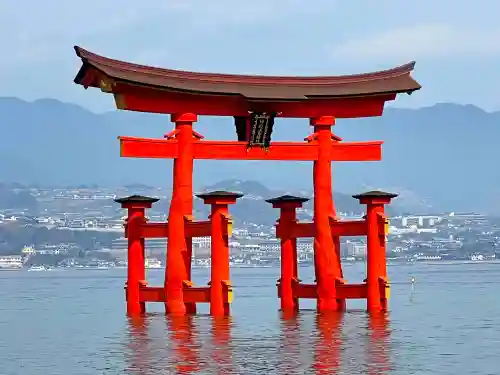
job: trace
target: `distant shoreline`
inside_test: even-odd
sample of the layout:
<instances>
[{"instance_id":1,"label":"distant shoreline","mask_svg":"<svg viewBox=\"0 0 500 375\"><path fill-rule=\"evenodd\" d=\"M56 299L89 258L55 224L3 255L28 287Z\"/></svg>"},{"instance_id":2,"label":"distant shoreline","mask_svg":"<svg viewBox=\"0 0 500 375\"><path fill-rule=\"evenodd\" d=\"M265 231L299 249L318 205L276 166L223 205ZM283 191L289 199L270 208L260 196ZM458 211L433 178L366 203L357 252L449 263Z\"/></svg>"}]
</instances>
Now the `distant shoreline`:
<instances>
[{"instance_id":1,"label":"distant shoreline","mask_svg":"<svg viewBox=\"0 0 500 375\"><path fill-rule=\"evenodd\" d=\"M412 261L412 262L401 260L392 260L388 262L388 267L394 266L411 265L426 265L430 266L437 265L462 265L466 264L469 265L496 264L500 265L500 260L485 260L481 261L463 260L446 260L442 261L438 260L432 261ZM70 271L74 270L83 271L98 271L100 272L114 270L126 270L126 267L112 267L99 269L93 268L58 267L53 267L41 272L64 271L68 270ZM279 268L279 265L257 265L231 266L231 269L265 268ZM29 267L24 267L22 268L0 268L0 272L4 271L8 271L12 272L17 271L28 271ZM353 262L344 262L344 265L352 265L364 263L364 261L357 261ZM164 271L163 267L159 268L148 268L147 271L158 270ZM305 264L300 266L306 268L313 267L313 264ZM207 269L210 267L202 267L196 266L192 269Z\"/></svg>"},{"instance_id":2,"label":"distant shoreline","mask_svg":"<svg viewBox=\"0 0 500 375\"><path fill-rule=\"evenodd\" d=\"M437 265L448 265L471 264L500 264L500 260L484 260L480 261L468 260L441 260L427 261L424 260L420 261L410 262L400 261L396 261L393 263L388 262L388 266L389 266L395 263L414 264Z\"/></svg>"}]
</instances>

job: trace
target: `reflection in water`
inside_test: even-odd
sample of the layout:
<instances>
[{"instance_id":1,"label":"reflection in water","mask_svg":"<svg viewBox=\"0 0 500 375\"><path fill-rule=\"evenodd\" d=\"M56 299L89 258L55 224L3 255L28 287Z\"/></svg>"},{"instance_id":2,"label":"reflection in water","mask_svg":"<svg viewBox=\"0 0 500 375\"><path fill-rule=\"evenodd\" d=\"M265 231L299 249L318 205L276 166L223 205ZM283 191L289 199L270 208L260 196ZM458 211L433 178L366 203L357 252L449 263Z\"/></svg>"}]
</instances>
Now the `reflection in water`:
<instances>
[{"instance_id":1,"label":"reflection in water","mask_svg":"<svg viewBox=\"0 0 500 375\"><path fill-rule=\"evenodd\" d=\"M301 324L298 313L294 311L292 312L281 312L281 346L279 356L281 359L279 366L280 371L284 374L294 375L304 373L300 367L304 361L301 352L303 347L301 340Z\"/></svg>"},{"instance_id":2,"label":"reflection in water","mask_svg":"<svg viewBox=\"0 0 500 375\"><path fill-rule=\"evenodd\" d=\"M367 356L368 374L373 375L388 375L391 369L390 358L390 323L387 313L381 313L379 314L369 314L368 333Z\"/></svg>"},{"instance_id":3,"label":"reflection in water","mask_svg":"<svg viewBox=\"0 0 500 375\"><path fill-rule=\"evenodd\" d=\"M171 342L173 346L172 350L173 360L178 374L190 374L194 373L200 369L200 364L199 359L200 349L196 343L197 331L194 322L195 316L191 315L181 316L177 316L167 315L167 325Z\"/></svg>"},{"instance_id":4,"label":"reflection in water","mask_svg":"<svg viewBox=\"0 0 500 375\"><path fill-rule=\"evenodd\" d=\"M128 318L128 337L127 344L129 351L129 365L127 368L127 373L138 375L145 375L149 373L148 369L149 369L150 341L148 334L148 320L143 316L137 316L139 317Z\"/></svg>"},{"instance_id":5,"label":"reflection in water","mask_svg":"<svg viewBox=\"0 0 500 375\"><path fill-rule=\"evenodd\" d=\"M119 270L103 272L68 271L50 274L42 272L0 272L0 375L37 375L58 374L79 375L97 374L116 375L157 375L176 374L176 359L162 306L150 306L159 313L148 313L144 320L126 322L124 314L122 296L124 274ZM383 315L370 317L363 311L351 309L363 303L354 302L342 319L342 360L340 374L385 374L390 375L429 374L438 375L461 374L498 374L498 346L493 345L500 336L500 299L491 297L500 289L500 264L424 265L398 265L392 276L395 297L391 303L390 323ZM318 345L325 345L324 334L320 335L316 312L303 308L314 303L304 303L296 320L287 321L278 317L275 281L278 271L272 268L250 269L233 269L233 281L240 287L240 298L233 304L230 345L235 374L314 374L313 364ZM218 374L213 370L211 318L201 314L194 317L193 349L198 355L199 374ZM346 279L359 279L365 276L364 263L346 267ZM408 275L416 275L419 282L413 303L408 302L409 292ZM206 270L193 269L198 284L205 283ZM301 271L303 279L313 279L313 267L304 267ZM161 285L164 273L151 271L158 277L150 283ZM99 312L95 311L96 301L104 301ZM302 369L290 370L295 364ZM325 361L333 352L323 356Z\"/></svg>"},{"instance_id":6,"label":"reflection in water","mask_svg":"<svg viewBox=\"0 0 500 375\"><path fill-rule=\"evenodd\" d=\"M126 359L128 363L127 372L134 375L159 374L190 374L205 373L232 374L234 370L233 357L231 347L231 317L214 318L205 316L163 316L152 314L128 320L128 327ZM166 324L159 325L160 319L166 320ZM212 336L209 340L208 335Z\"/></svg>"},{"instance_id":7,"label":"reflection in water","mask_svg":"<svg viewBox=\"0 0 500 375\"><path fill-rule=\"evenodd\" d=\"M212 348L210 360L213 362L217 369L217 374L229 374L233 373L234 367L231 346L231 328L232 318L229 316L223 316L219 317L211 317L211 328L212 338L211 343Z\"/></svg>"},{"instance_id":8,"label":"reflection in water","mask_svg":"<svg viewBox=\"0 0 500 375\"><path fill-rule=\"evenodd\" d=\"M317 313L282 314L279 320L279 329L270 335L256 333L244 337L238 336L239 328L235 330L232 317L189 316L176 316L150 315L128 320L127 350L125 356L128 365L126 373L135 375L164 374L221 374L258 373L265 371L291 375L308 373L315 374L339 374L362 373L377 375L388 375L391 369L390 356L390 338L389 320L387 314L329 313L318 314Z\"/></svg>"},{"instance_id":9,"label":"reflection in water","mask_svg":"<svg viewBox=\"0 0 500 375\"><path fill-rule=\"evenodd\" d=\"M312 366L315 374L337 374L341 367L342 332L342 324L344 316L344 313L340 312L331 312L327 313L322 313L317 315L316 320L317 338L314 345L314 361Z\"/></svg>"}]
</instances>

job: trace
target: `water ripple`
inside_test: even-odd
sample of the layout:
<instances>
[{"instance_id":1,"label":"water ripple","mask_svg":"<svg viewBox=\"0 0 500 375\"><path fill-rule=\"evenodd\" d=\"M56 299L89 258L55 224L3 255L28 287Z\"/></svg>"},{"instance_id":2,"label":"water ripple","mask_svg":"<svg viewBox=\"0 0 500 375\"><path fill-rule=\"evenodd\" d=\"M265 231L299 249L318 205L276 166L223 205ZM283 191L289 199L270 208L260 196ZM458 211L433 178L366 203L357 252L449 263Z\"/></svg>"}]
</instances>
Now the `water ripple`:
<instances>
[{"instance_id":1,"label":"water ripple","mask_svg":"<svg viewBox=\"0 0 500 375\"><path fill-rule=\"evenodd\" d=\"M160 305L148 307L153 312L140 319L128 320L124 315L123 286L124 274L109 273L61 272L55 276L38 273L0 273L0 375L63 375L126 374L136 375L161 374L458 374L498 374L497 365L500 354L500 303L497 297L500 282L498 266L413 265L394 267L390 315L370 317L363 311L364 301L354 301L346 314L317 315L310 300L301 304L304 309L296 316L282 316L278 311L275 283L279 271L274 269L242 269L233 271L233 281L237 286L232 318L215 319L206 314L207 306L200 306L201 314L193 317L175 318L163 315ZM363 278L363 268L356 266L346 268L346 278L355 282ZM410 274L418 279L413 294L407 281ZM150 275L152 284L161 284L162 272ZM206 273L196 273L195 280L199 284L206 283ZM313 278L310 269L300 269L304 280Z\"/></svg>"}]
</instances>

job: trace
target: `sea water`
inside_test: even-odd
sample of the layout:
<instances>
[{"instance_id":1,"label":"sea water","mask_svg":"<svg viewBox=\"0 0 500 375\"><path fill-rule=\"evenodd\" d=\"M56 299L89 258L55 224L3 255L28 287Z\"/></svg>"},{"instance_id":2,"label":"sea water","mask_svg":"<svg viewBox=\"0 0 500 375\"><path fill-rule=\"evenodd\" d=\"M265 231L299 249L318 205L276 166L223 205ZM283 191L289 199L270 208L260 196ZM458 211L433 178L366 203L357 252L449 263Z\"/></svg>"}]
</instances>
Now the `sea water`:
<instances>
[{"instance_id":1,"label":"sea water","mask_svg":"<svg viewBox=\"0 0 500 375\"><path fill-rule=\"evenodd\" d=\"M0 375L189 374L349 374L500 374L500 263L486 264L480 262L472 264L405 264L388 266L392 284L389 315L371 319L364 311L365 301L350 301L346 314L317 315L314 301L301 301L301 313L295 317L280 315L275 282L279 275L279 268L231 269L235 293L231 318L213 319L208 314L208 306L199 304L199 314L193 317L175 318L164 316L162 304L149 304L147 317L130 321L126 318L123 289L126 273L123 269L86 271L74 270L39 272L14 271L0 273ZM345 266L345 278L352 283L363 280L364 263ZM163 270L147 270L150 285L162 285ZM206 284L209 274L209 269L195 269L193 278L197 284ZM300 277L305 282L313 282L313 268L300 268Z\"/></svg>"}]
</instances>

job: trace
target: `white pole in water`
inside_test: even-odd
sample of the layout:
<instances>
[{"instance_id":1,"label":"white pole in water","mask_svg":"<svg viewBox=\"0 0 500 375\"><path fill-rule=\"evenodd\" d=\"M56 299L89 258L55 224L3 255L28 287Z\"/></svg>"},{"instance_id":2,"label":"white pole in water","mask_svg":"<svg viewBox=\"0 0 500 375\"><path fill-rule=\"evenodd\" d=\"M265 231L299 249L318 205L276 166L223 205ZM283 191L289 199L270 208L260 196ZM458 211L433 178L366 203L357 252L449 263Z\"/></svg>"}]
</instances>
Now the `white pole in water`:
<instances>
[{"instance_id":1,"label":"white pole in water","mask_svg":"<svg viewBox=\"0 0 500 375\"><path fill-rule=\"evenodd\" d=\"M412 300L415 288L415 277L412 276L410 279L411 285L411 291L410 298L410 302L412 302Z\"/></svg>"}]
</instances>

